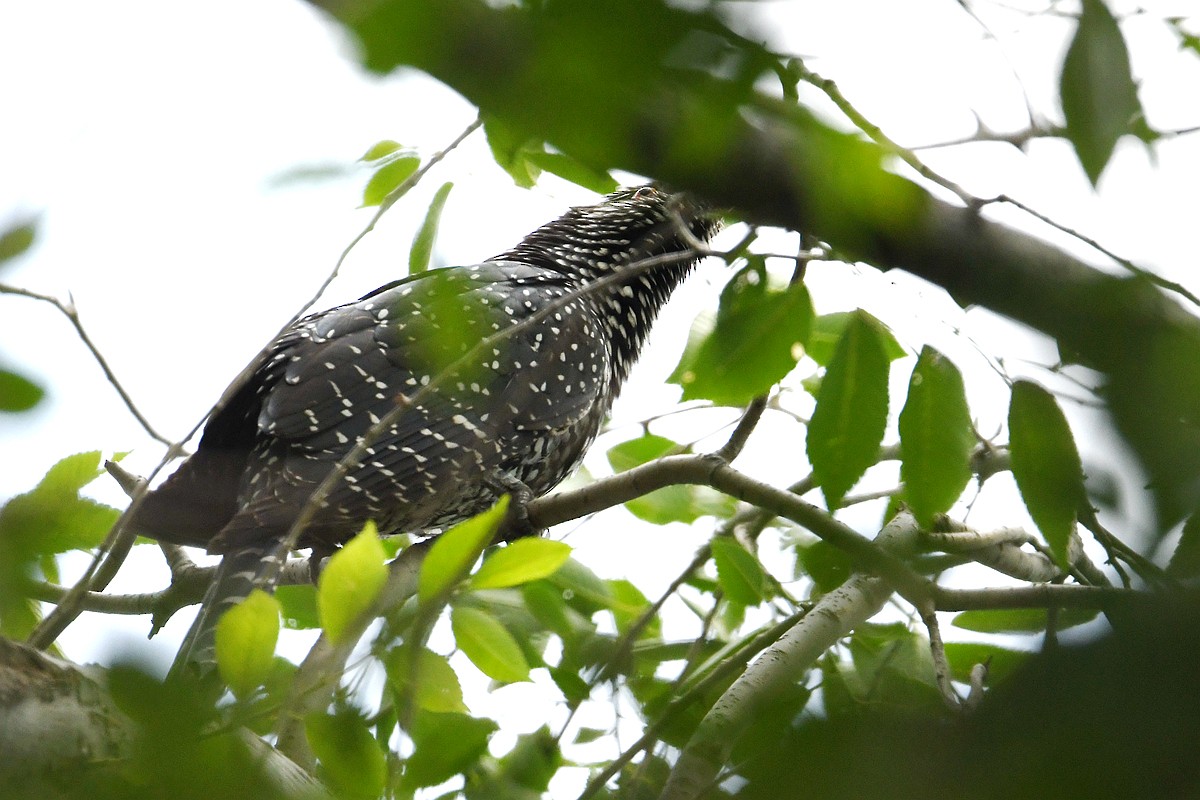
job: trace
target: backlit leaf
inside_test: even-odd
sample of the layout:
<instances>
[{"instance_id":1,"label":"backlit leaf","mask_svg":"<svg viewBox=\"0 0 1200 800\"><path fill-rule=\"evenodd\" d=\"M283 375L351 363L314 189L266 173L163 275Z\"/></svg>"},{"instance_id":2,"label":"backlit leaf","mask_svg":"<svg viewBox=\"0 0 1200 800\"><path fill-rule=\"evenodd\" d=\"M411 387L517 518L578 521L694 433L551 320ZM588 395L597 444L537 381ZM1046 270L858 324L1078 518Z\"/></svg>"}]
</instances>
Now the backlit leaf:
<instances>
[{"instance_id":1,"label":"backlit leaf","mask_svg":"<svg viewBox=\"0 0 1200 800\"><path fill-rule=\"evenodd\" d=\"M265 682L273 667L275 647L278 639L280 607L276 599L260 589L255 589L246 599L226 611L218 621L215 633L215 648L218 669L222 679L239 699L246 700Z\"/></svg>"},{"instance_id":2,"label":"backlit leaf","mask_svg":"<svg viewBox=\"0 0 1200 800\"><path fill-rule=\"evenodd\" d=\"M333 555L320 575L317 594L317 605L322 627L333 642L339 643L355 621L372 606L387 580L387 569L384 562L386 557L373 522L367 522L362 531Z\"/></svg>"},{"instance_id":3,"label":"backlit leaf","mask_svg":"<svg viewBox=\"0 0 1200 800\"><path fill-rule=\"evenodd\" d=\"M32 246L36 236L36 226L34 222L24 221L12 225L0 233L0 263L10 260L24 253Z\"/></svg>"},{"instance_id":4,"label":"backlit leaf","mask_svg":"<svg viewBox=\"0 0 1200 800\"><path fill-rule=\"evenodd\" d=\"M422 564L418 585L418 596L421 602L425 603L446 592L464 578L494 537L507 512L510 497L504 495L493 508L459 524L437 537Z\"/></svg>"},{"instance_id":5,"label":"backlit leaf","mask_svg":"<svg viewBox=\"0 0 1200 800\"><path fill-rule=\"evenodd\" d=\"M45 393L42 388L25 377L7 370L0 369L0 411L19 412L28 410L35 406L43 397Z\"/></svg>"},{"instance_id":6,"label":"backlit leaf","mask_svg":"<svg viewBox=\"0 0 1200 800\"><path fill-rule=\"evenodd\" d=\"M927 347L921 353L910 380L907 400L899 418L899 431L902 449L901 477L904 482L906 500L923 526L930 526L935 515L948 511L961 494L971 477L970 456L975 439L961 374L955 365L934 349Z\"/></svg>"},{"instance_id":7,"label":"backlit leaf","mask_svg":"<svg viewBox=\"0 0 1200 800\"><path fill-rule=\"evenodd\" d=\"M424 219L414 238L410 253L409 268L409 274L415 274L428 270L441 215L454 183L446 182L438 189L431 202Z\"/></svg>"},{"instance_id":8,"label":"backlit leaf","mask_svg":"<svg viewBox=\"0 0 1200 800\"><path fill-rule=\"evenodd\" d=\"M417 707L428 711L439 712L466 712L461 686L457 675L447 658L424 648L418 651L416 665L412 663L411 652L406 646L391 650L387 663L387 673L394 688L403 693L411 693Z\"/></svg>"},{"instance_id":9,"label":"backlit leaf","mask_svg":"<svg viewBox=\"0 0 1200 800\"><path fill-rule=\"evenodd\" d=\"M813 319L812 303L805 285L797 283L782 291L772 291L767 288L765 271L749 267L732 280L723 292L714 326L703 338L690 342L670 379L683 387L683 399L708 399L719 405L740 406L765 393L793 369L810 335Z\"/></svg>"},{"instance_id":10,"label":"backlit leaf","mask_svg":"<svg viewBox=\"0 0 1200 800\"><path fill-rule=\"evenodd\" d=\"M1077 28L1064 60L1060 83L1060 96L1066 124L1066 134L1091 182L1096 184L1121 136L1132 131L1141 118L1141 110L1127 46L1117 21L1102 0L1084 0Z\"/></svg>"},{"instance_id":11,"label":"backlit leaf","mask_svg":"<svg viewBox=\"0 0 1200 800\"><path fill-rule=\"evenodd\" d=\"M955 626L967 630L986 633L1038 633L1046 630L1048 623L1047 611L1043 609L1005 609L1003 610L974 610L962 612L955 616L952 621ZM1068 609L1059 609L1055 622L1056 629L1061 630L1087 623L1096 618L1100 612L1092 609Z\"/></svg>"},{"instance_id":12,"label":"backlit leaf","mask_svg":"<svg viewBox=\"0 0 1200 800\"><path fill-rule=\"evenodd\" d=\"M888 402L887 388L889 361L879 334L879 325L863 311L854 314L848 323L827 370L808 430L807 451L816 478L831 509L839 506L844 495L876 460L886 426Z\"/></svg>"},{"instance_id":13,"label":"backlit leaf","mask_svg":"<svg viewBox=\"0 0 1200 800\"><path fill-rule=\"evenodd\" d=\"M1086 498L1080 457L1066 419L1054 398L1043 388L1027 381L1020 381L1014 384L1009 412L1010 445L1012 473L1028 511L1041 532L1060 567L1067 568L1069 539L1075 525L1078 508Z\"/></svg>"},{"instance_id":14,"label":"backlit leaf","mask_svg":"<svg viewBox=\"0 0 1200 800\"><path fill-rule=\"evenodd\" d=\"M495 680L507 683L528 680L530 668L519 645L507 629L486 612L471 607L455 607L451 614L451 624L457 645L482 672Z\"/></svg>"},{"instance_id":15,"label":"backlit leaf","mask_svg":"<svg viewBox=\"0 0 1200 800\"><path fill-rule=\"evenodd\" d=\"M747 606L753 606L760 603L770 595L770 584L766 574L757 558L734 540L728 537L714 537L710 543L717 572L719 585L729 599Z\"/></svg>"},{"instance_id":16,"label":"backlit leaf","mask_svg":"<svg viewBox=\"0 0 1200 800\"><path fill-rule=\"evenodd\" d=\"M410 789L440 784L472 766L487 750L488 739L497 726L492 720L475 718L464 714L424 712L417 714L410 733L415 749L405 764L403 784Z\"/></svg>"},{"instance_id":17,"label":"backlit leaf","mask_svg":"<svg viewBox=\"0 0 1200 800\"><path fill-rule=\"evenodd\" d=\"M496 550L470 579L468 587L472 589L499 588L519 585L551 575L570 557L571 547L562 542L536 538L522 538Z\"/></svg>"},{"instance_id":18,"label":"backlit leaf","mask_svg":"<svg viewBox=\"0 0 1200 800\"><path fill-rule=\"evenodd\" d=\"M398 187L416 171L420 164L420 159L415 156L403 156L387 162L376 171L369 180L364 190L362 206L369 207L380 205L388 195Z\"/></svg>"},{"instance_id":19,"label":"backlit leaf","mask_svg":"<svg viewBox=\"0 0 1200 800\"><path fill-rule=\"evenodd\" d=\"M316 714L305 719L307 738L329 783L337 790L339 796L357 798L377 797L382 793L387 781L387 763L382 749L371 734L367 722L354 713L342 712L334 715Z\"/></svg>"}]
</instances>

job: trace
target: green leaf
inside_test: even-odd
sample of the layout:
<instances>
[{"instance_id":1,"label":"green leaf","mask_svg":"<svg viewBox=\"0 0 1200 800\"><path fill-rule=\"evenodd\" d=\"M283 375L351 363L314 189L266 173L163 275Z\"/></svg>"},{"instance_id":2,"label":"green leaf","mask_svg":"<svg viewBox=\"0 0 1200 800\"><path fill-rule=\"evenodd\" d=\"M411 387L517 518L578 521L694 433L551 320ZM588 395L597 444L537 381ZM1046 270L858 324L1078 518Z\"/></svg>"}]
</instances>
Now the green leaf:
<instances>
[{"instance_id":1,"label":"green leaf","mask_svg":"<svg viewBox=\"0 0 1200 800\"><path fill-rule=\"evenodd\" d=\"M360 533L333 555L320 575L317 593L317 605L322 627L333 643L340 643L355 621L371 608L387 580L387 568L384 562L386 557L373 522L369 521Z\"/></svg>"},{"instance_id":2,"label":"green leaf","mask_svg":"<svg viewBox=\"0 0 1200 800\"><path fill-rule=\"evenodd\" d=\"M420 164L420 159L415 156L403 156L389 161L375 171L364 189L362 207L371 207L380 205L385 199L417 170Z\"/></svg>"},{"instance_id":3,"label":"green leaf","mask_svg":"<svg viewBox=\"0 0 1200 800\"><path fill-rule=\"evenodd\" d=\"M381 140L370 147L358 160L362 162L367 162L378 161L404 148L401 144L392 140Z\"/></svg>"},{"instance_id":4,"label":"green leaf","mask_svg":"<svg viewBox=\"0 0 1200 800\"><path fill-rule=\"evenodd\" d=\"M1193 514L1184 524L1179 542L1174 550L1166 571L1173 577L1180 580L1188 580L1200 576L1200 514Z\"/></svg>"},{"instance_id":5,"label":"green leaf","mask_svg":"<svg viewBox=\"0 0 1200 800\"><path fill-rule=\"evenodd\" d=\"M612 731L604 729L587 727L580 727L577 732L573 742L575 744L586 744L594 742L611 735Z\"/></svg>"},{"instance_id":6,"label":"green leaf","mask_svg":"<svg viewBox=\"0 0 1200 800\"><path fill-rule=\"evenodd\" d=\"M1009 609L1004 610L979 610L965 611L952 618L952 624L962 629L986 633L1038 633L1046 630L1048 623L1047 611L1043 609ZM1068 609L1059 609L1055 625L1058 631L1090 622L1101 613L1093 609Z\"/></svg>"},{"instance_id":7,"label":"green leaf","mask_svg":"<svg viewBox=\"0 0 1200 800\"><path fill-rule=\"evenodd\" d=\"M222 679L238 699L246 700L264 683L273 669L274 653L280 626L280 606L276 599L260 589L255 589L246 599L226 611L218 621L215 633L215 647L218 670Z\"/></svg>"},{"instance_id":8,"label":"green leaf","mask_svg":"<svg viewBox=\"0 0 1200 800\"><path fill-rule=\"evenodd\" d=\"M457 675L447 658L424 648L417 651L417 663L413 665L411 653L408 647L398 647L388 652L387 673L394 689L403 694L411 693L418 708L434 712L464 712L468 711L463 699L462 689Z\"/></svg>"},{"instance_id":9,"label":"green leaf","mask_svg":"<svg viewBox=\"0 0 1200 800\"><path fill-rule=\"evenodd\" d=\"M1012 472L1028 511L1044 537L1057 563L1065 570L1068 566L1068 544L1075 526L1077 511L1086 498L1080 457L1066 419L1052 395L1038 385L1025 381L1014 383L1009 413L1010 445Z\"/></svg>"},{"instance_id":10,"label":"green leaf","mask_svg":"<svg viewBox=\"0 0 1200 800\"><path fill-rule=\"evenodd\" d=\"M320 761L325 776L339 795L359 798L378 797L386 787L388 770L385 756L379 744L370 733L368 723L353 712L342 712L334 715L318 714L306 718L306 733L313 752Z\"/></svg>"},{"instance_id":11,"label":"green leaf","mask_svg":"<svg viewBox=\"0 0 1200 800\"><path fill-rule=\"evenodd\" d=\"M799 282L782 291L770 291L767 286L765 270L757 263L742 270L724 289L713 329L702 337L691 341L669 380L683 387L683 399L707 399L719 405L742 406L768 391L795 367L811 331L814 313L807 288Z\"/></svg>"},{"instance_id":12,"label":"green leaf","mask_svg":"<svg viewBox=\"0 0 1200 800\"><path fill-rule=\"evenodd\" d=\"M614 599L609 586L589 568L573 558L569 558L560 569L546 580L561 590L565 599L575 608L588 616L600 610L613 607Z\"/></svg>"},{"instance_id":13,"label":"green leaf","mask_svg":"<svg viewBox=\"0 0 1200 800\"><path fill-rule=\"evenodd\" d=\"M738 542L728 537L714 537L710 543L720 585L727 598L743 605L752 606L757 605L771 595L770 582L758 559Z\"/></svg>"},{"instance_id":14,"label":"green leaf","mask_svg":"<svg viewBox=\"0 0 1200 800\"><path fill-rule=\"evenodd\" d=\"M551 575L570 557L571 547L565 543L535 538L523 538L508 544L491 555L469 581L468 588L473 589L501 588L519 585Z\"/></svg>"},{"instance_id":15,"label":"green leaf","mask_svg":"<svg viewBox=\"0 0 1200 800\"><path fill-rule=\"evenodd\" d=\"M426 215L420 227L415 235L410 253L409 268L409 274L415 274L425 271L429 268L431 256L442 212L453 186L453 182L446 182L436 192L431 202Z\"/></svg>"},{"instance_id":16,"label":"green leaf","mask_svg":"<svg viewBox=\"0 0 1200 800\"><path fill-rule=\"evenodd\" d=\"M488 739L497 726L492 720L471 717L463 714L423 712L416 715L410 734L414 745L414 751L405 764L403 785L410 790L439 784L468 769L486 754Z\"/></svg>"},{"instance_id":17,"label":"green leaf","mask_svg":"<svg viewBox=\"0 0 1200 800\"><path fill-rule=\"evenodd\" d=\"M484 128L486 138L496 163L509 174L517 185L523 188L531 188L540 176L541 168L532 160L531 156L545 152L544 145L541 140L522 134L506 122L494 117L485 117Z\"/></svg>"},{"instance_id":18,"label":"green leaf","mask_svg":"<svg viewBox=\"0 0 1200 800\"><path fill-rule=\"evenodd\" d=\"M1090 181L1095 185L1107 164L1120 137L1132 131L1143 118L1131 67L1128 49L1117 21L1102 0L1084 0L1078 26L1064 60L1060 82L1060 96L1066 124L1066 133Z\"/></svg>"},{"instance_id":19,"label":"green leaf","mask_svg":"<svg viewBox=\"0 0 1200 800\"><path fill-rule=\"evenodd\" d=\"M951 667L953 679L965 683L970 681L970 672L976 664L983 664L987 669L987 685L993 687L1004 680L1032 656L1029 652L1004 648L992 644L957 642L945 643L945 652Z\"/></svg>"},{"instance_id":20,"label":"green leaf","mask_svg":"<svg viewBox=\"0 0 1200 800\"><path fill-rule=\"evenodd\" d=\"M54 465L33 490L11 498L0 510L0 541L10 548L22 548L22 559L94 547L101 543L119 515L118 510L81 496L80 490L104 472L100 467L101 451L90 451L66 457Z\"/></svg>"},{"instance_id":21,"label":"green leaf","mask_svg":"<svg viewBox=\"0 0 1200 800\"><path fill-rule=\"evenodd\" d=\"M520 735L511 751L501 758L496 780L515 794L498 793L489 797L505 797L514 800L523 797L531 800L547 790L551 780L563 765L563 757L556 738L546 725L532 732Z\"/></svg>"},{"instance_id":22,"label":"green leaf","mask_svg":"<svg viewBox=\"0 0 1200 800\"><path fill-rule=\"evenodd\" d=\"M280 586L275 589L275 597L279 602L284 626L290 629L315 629L320 627L320 618L317 606L317 596L316 587L310 583L300 585Z\"/></svg>"},{"instance_id":23,"label":"green leaf","mask_svg":"<svg viewBox=\"0 0 1200 800\"><path fill-rule=\"evenodd\" d=\"M555 175L577 185L601 194L607 194L617 189L619 184L607 171L597 170L563 153L542 151L535 151L527 154L528 162L540 169Z\"/></svg>"},{"instance_id":24,"label":"green leaf","mask_svg":"<svg viewBox=\"0 0 1200 800\"><path fill-rule=\"evenodd\" d=\"M856 312L834 312L816 317L808 343L807 354L819 365L828 367L846 328ZM889 360L895 360L908 354L891 333L880 323L874 319L882 343Z\"/></svg>"},{"instance_id":25,"label":"green leaf","mask_svg":"<svg viewBox=\"0 0 1200 800\"><path fill-rule=\"evenodd\" d=\"M876 460L887 422L889 360L879 335L879 326L865 312L859 311L849 321L827 370L807 433L807 454L830 509L838 507L845 494Z\"/></svg>"},{"instance_id":26,"label":"green leaf","mask_svg":"<svg viewBox=\"0 0 1200 800\"><path fill-rule=\"evenodd\" d=\"M0 369L0 411L13 412L19 412L29 410L39 403L44 396L45 392L42 388L28 379L11 371Z\"/></svg>"},{"instance_id":27,"label":"green leaf","mask_svg":"<svg viewBox=\"0 0 1200 800\"><path fill-rule=\"evenodd\" d=\"M899 417L899 429L902 451L901 477L904 482L906 499L920 523L929 527L935 515L948 511L961 494L971 478L970 458L975 438L961 374L954 364L933 348L924 347L910 379L907 401Z\"/></svg>"},{"instance_id":28,"label":"green leaf","mask_svg":"<svg viewBox=\"0 0 1200 800\"><path fill-rule=\"evenodd\" d=\"M840 586L849 576L853 569L853 562L844 551L822 540L818 540L810 545L797 547L797 567L811 578L819 592L826 593Z\"/></svg>"},{"instance_id":29,"label":"green leaf","mask_svg":"<svg viewBox=\"0 0 1200 800\"><path fill-rule=\"evenodd\" d=\"M481 671L493 679L505 683L529 680L530 668L519 645L507 629L486 612L471 607L454 607L451 614L451 625L458 646Z\"/></svg>"},{"instance_id":30,"label":"green leaf","mask_svg":"<svg viewBox=\"0 0 1200 800\"><path fill-rule=\"evenodd\" d=\"M605 581L613 597L612 613L618 630L622 635L626 634L650 607L650 603L642 591L629 581L624 579ZM644 626L638 638L642 640L662 638L662 621L656 613Z\"/></svg>"},{"instance_id":31,"label":"green leaf","mask_svg":"<svg viewBox=\"0 0 1200 800\"><path fill-rule=\"evenodd\" d=\"M0 233L0 264L15 258L28 250L34 242L36 237L36 223L32 221L26 221L13 224Z\"/></svg>"},{"instance_id":32,"label":"green leaf","mask_svg":"<svg viewBox=\"0 0 1200 800\"><path fill-rule=\"evenodd\" d=\"M436 539L423 562L418 584L418 599L424 604L450 591L452 587L464 578L494 537L507 512L509 501L508 495L503 495L492 509L454 526Z\"/></svg>"},{"instance_id":33,"label":"green leaf","mask_svg":"<svg viewBox=\"0 0 1200 800\"><path fill-rule=\"evenodd\" d=\"M706 515L723 515L732 509L733 502L725 496L706 487L683 485L671 485L627 501L624 507L640 519L658 525L674 522L690 523ZM607 459L615 472L622 472L669 455L685 452L685 448L670 439L648 433L640 437L617 444L608 451Z\"/></svg>"}]
</instances>

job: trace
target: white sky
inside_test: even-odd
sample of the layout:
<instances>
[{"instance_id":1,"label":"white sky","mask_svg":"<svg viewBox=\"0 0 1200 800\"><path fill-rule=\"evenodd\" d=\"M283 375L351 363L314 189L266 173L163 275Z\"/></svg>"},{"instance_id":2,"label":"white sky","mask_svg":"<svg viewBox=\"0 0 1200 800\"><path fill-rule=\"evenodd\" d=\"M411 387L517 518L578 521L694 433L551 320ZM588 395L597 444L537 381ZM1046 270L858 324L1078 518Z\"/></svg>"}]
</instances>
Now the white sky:
<instances>
[{"instance_id":1,"label":"white sky","mask_svg":"<svg viewBox=\"0 0 1200 800\"><path fill-rule=\"evenodd\" d=\"M95 2L0 3L0 223L27 213L41 215L39 243L31 254L0 272L0 281L63 297L73 295L87 328L145 414L167 436L182 436L216 400L230 379L310 295L372 212L355 209L366 173L316 182L278 181L297 166L349 165L374 141L390 137L430 154L447 144L475 115L461 99L419 75L371 77L355 67L340 31L307 5L297 1ZM989 41L953 0L818 2L796 1L753 5L773 46L808 56L810 67L838 81L844 93L896 140L913 145L953 139L973 131L973 111L998 130L1025 127L1023 90L1038 110L1056 117L1057 68L1071 24L1063 18L1037 19L994 5L979 5L1000 41ZM1063 141L1037 141L1025 155L1000 144L926 152L927 162L981 196L1007 192L1135 260L1200 290L1193 268L1200 135L1160 144L1155 165L1139 145L1125 141L1094 194ZM131 419L67 324L49 306L0 295L0 363L35 377L49 389L49 399L31 414L0 416L0 499L31 487L52 463L70 453L88 449L134 450L126 465L145 474L163 453ZM357 296L404 270L411 237L432 191L445 180L455 180L435 258L441 263L470 263L504 248L587 193L552 182L532 192L517 189L489 160L478 135L395 208L353 254L323 306ZM1007 357L1012 373L1046 377L1036 365L1054 362L1053 350L983 313L962 314L937 290L905 276L837 266L813 269L811 282L821 311L862 305L892 325L905 345L918 349L930 332L968 375L972 406L985 433L999 429L1008 395L980 352ZM1182 52L1155 18L1195 12L1194 2L1145 2L1150 13L1125 24L1150 121L1161 130L1200 124L1200 58ZM665 584L689 558L702 533L638 531L619 510L569 537L580 557L607 577L627 576L650 591ZM661 384L682 342L682 328L726 276L718 265L702 272L669 311L650 355L615 415L627 424L670 406L676 394ZM103 657L119 643L164 659L186 627L182 614L158 640L145 644L146 619L103 619L104 639L95 638L99 617L71 629L62 641L75 657ZM144 590L166 573L144 558L123 573L114 589ZM770 475L781 467L766 451L778 442L765 435L748 455L748 469ZM1086 457L1113 446L1104 434L1088 429L1080 443ZM1051 233L1018 214L996 212L1045 236ZM102 497L120 504L119 492L101 486ZM640 559L612 558L634 546ZM988 511L1012 511L1008 500ZM1098 255L1070 245L1097 264ZM971 339L950 335L961 325Z\"/></svg>"}]
</instances>

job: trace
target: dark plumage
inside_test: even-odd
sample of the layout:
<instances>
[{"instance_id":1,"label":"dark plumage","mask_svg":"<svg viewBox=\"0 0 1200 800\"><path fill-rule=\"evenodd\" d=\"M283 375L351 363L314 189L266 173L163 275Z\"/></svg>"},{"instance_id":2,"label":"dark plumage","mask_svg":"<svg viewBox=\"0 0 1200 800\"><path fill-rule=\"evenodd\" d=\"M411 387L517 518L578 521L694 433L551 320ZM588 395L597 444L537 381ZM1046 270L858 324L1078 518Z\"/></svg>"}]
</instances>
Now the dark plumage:
<instances>
[{"instance_id":1,"label":"dark plumage","mask_svg":"<svg viewBox=\"0 0 1200 800\"><path fill-rule=\"evenodd\" d=\"M387 413L418 398L379 438L324 501L296 544L326 552L352 537L369 518L385 533L435 531L487 509L507 488L528 487L527 498L547 493L577 465L601 424L646 339L658 311L696 262L689 237L705 240L716 231L717 222L699 204L651 185L613 193L597 205L575 208L529 235L518 246L481 264L428 271L390 284L356 301L302 319L271 343L247 381L209 421L197 450L165 483L147 495L132 524L141 532L161 540L204 547L227 556L197 626L212 626L217 611L246 595L303 507L332 467ZM455 363L485 339L523 322L528 326ZM589 292L585 287L625 269L630 274ZM648 259L662 263L629 269Z\"/></svg>"}]
</instances>

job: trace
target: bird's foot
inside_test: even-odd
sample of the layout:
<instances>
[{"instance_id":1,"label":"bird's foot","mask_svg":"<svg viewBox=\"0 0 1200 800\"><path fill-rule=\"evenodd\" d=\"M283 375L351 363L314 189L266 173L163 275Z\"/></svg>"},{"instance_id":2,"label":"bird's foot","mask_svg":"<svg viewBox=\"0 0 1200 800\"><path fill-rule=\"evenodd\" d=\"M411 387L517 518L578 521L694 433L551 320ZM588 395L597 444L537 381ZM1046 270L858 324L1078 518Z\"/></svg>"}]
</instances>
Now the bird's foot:
<instances>
[{"instance_id":1,"label":"bird's foot","mask_svg":"<svg viewBox=\"0 0 1200 800\"><path fill-rule=\"evenodd\" d=\"M506 516L499 527L494 542L510 542L522 538L540 535L541 531L534 527L529 517L528 506L534 498L532 490L524 483L511 476L501 475L490 482L499 490L508 494L510 498Z\"/></svg>"}]
</instances>

